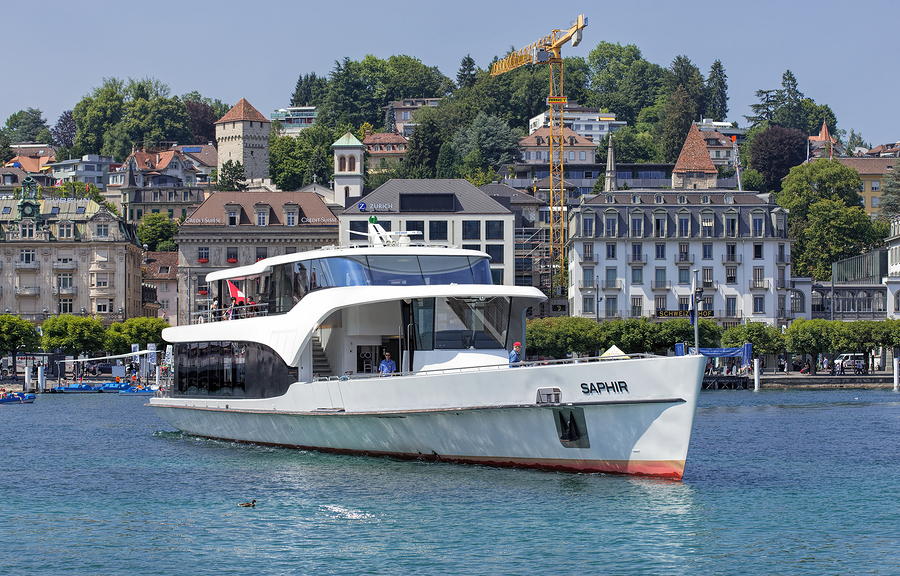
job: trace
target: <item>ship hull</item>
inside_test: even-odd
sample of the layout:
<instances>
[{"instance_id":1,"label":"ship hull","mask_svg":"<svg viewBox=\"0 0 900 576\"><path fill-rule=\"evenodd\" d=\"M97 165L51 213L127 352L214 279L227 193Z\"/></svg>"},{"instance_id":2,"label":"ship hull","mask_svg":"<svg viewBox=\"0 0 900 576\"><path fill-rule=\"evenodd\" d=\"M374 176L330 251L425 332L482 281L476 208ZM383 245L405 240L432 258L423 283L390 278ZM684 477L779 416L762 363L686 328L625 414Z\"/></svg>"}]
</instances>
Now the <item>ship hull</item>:
<instances>
[{"instance_id":1,"label":"ship hull","mask_svg":"<svg viewBox=\"0 0 900 576\"><path fill-rule=\"evenodd\" d=\"M390 378L332 380L293 384L283 397L260 399L197 397L153 398L150 406L164 420L187 434L243 442L342 453L569 471L631 474L682 479L704 366L704 357L652 357L516 367L499 366L429 372Z\"/></svg>"}]
</instances>

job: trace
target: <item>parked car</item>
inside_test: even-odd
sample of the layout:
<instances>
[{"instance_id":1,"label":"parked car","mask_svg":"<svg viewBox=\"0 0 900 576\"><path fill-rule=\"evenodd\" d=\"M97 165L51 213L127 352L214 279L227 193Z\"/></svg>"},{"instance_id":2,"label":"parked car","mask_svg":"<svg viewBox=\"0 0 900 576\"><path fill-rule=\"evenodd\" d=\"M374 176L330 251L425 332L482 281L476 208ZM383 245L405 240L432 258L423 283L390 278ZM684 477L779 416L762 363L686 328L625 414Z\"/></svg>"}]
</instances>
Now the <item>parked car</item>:
<instances>
[{"instance_id":1,"label":"parked car","mask_svg":"<svg viewBox=\"0 0 900 576\"><path fill-rule=\"evenodd\" d=\"M101 363L96 366L97 373L102 374L111 374L112 372L113 365L109 363Z\"/></svg>"}]
</instances>

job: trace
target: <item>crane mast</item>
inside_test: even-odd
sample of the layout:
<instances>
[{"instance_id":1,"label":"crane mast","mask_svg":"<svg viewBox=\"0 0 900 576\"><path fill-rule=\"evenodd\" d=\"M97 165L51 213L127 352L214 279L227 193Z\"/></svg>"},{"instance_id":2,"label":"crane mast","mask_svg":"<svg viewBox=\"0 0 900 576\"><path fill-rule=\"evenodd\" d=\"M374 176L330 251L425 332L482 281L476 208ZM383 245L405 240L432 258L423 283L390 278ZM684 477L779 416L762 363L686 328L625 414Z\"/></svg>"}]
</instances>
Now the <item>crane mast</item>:
<instances>
[{"instance_id":1,"label":"crane mast","mask_svg":"<svg viewBox=\"0 0 900 576\"><path fill-rule=\"evenodd\" d=\"M571 41L573 47L580 43L583 29L587 24L587 18L580 14L568 31L553 30L550 34L527 46L512 53L492 66L490 76L496 76L525 65L544 63L549 64L550 87L547 101L550 111L550 131L549 146L550 168L550 275L551 299L553 295L553 275L558 271L562 272L564 264L565 196L563 181L564 145L563 126L563 112L567 101L563 87L563 60L561 56L561 48L567 42Z\"/></svg>"}]
</instances>

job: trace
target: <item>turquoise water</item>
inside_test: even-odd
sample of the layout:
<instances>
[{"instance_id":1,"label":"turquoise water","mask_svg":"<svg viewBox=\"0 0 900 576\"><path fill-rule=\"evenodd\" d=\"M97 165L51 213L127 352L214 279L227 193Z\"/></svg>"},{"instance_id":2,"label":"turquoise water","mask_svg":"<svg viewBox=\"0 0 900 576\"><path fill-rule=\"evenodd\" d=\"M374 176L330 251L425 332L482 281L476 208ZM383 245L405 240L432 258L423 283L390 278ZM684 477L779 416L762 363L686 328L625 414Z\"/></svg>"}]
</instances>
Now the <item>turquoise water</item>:
<instances>
[{"instance_id":1,"label":"turquoise water","mask_svg":"<svg viewBox=\"0 0 900 576\"><path fill-rule=\"evenodd\" d=\"M330 455L202 440L172 430L143 405L148 399L113 395L40 395L33 405L0 406L4 440L0 445L2 500L0 573L7 574L663 574L895 574L900 572L900 457L900 395L887 391L842 390L838 391L714 391L702 393L684 482L597 475L580 475ZM237 503L257 499L256 508L237 507Z\"/></svg>"}]
</instances>

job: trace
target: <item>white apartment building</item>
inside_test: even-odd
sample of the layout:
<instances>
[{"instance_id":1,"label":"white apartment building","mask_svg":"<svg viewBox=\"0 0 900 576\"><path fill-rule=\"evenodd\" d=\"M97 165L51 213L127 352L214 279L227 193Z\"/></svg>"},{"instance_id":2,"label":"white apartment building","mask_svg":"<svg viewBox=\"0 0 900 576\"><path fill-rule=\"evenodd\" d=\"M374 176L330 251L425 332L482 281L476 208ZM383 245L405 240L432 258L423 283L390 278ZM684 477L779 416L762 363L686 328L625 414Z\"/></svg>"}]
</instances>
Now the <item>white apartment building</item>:
<instances>
[{"instance_id":1,"label":"white apartment building","mask_svg":"<svg viewBox=\"0 0 900 576\"><path fill-rule=\"evenodd\" d=\"M596 145L601 139L627 125L625 121L615 120L615 113L603 112L599 109L584 107L573 101L564 106L563 115L563 123L565 127L569 128L582 137L590 138ZM529 134L534 133L537 129L550 127L550 109L530 119L529 124Z\"/></svg>"},{"instance_id":2,"label":"white apartment building","mask_svg":"<svg viewBox=\"0 0 900 576\"><path fill-rule=\"evenodd\" d=\"M776 204L773 195L717 189L701 190L641 190L614 191L590 198L577 207L570 207L568 222L569 307L571 315L601 319L646 317L659 322L676 315L672 311L689 311L695 269L702 292L703 310L725 328L750 321L785 327L795 317L810 317L809 291L792 288L790 256L792 240L787 237L787 212Z\"/></svg>"}]
</instances>

